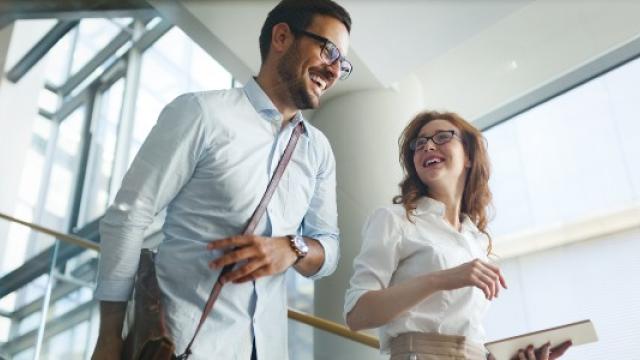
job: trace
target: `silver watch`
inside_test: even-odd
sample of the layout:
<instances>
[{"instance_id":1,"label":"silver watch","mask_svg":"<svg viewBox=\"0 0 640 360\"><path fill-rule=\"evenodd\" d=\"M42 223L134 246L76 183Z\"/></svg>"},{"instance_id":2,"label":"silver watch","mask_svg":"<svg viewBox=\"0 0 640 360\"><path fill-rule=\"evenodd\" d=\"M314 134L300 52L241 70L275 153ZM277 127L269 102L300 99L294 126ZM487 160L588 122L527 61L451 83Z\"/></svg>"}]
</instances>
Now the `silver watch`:
<instances>
[{"instance_id":1,"label":"silver watch","mask_svg":"<svg viewBox=\"0 0 640 360\"><path fill-rule=\"evenodd\" d=\"M297 256L297 260L294 264L298 262L308 254L309 248L304 238L300 235L289 235L290 243L291 248L293 249Z\"/></svg>"}]
</instances>

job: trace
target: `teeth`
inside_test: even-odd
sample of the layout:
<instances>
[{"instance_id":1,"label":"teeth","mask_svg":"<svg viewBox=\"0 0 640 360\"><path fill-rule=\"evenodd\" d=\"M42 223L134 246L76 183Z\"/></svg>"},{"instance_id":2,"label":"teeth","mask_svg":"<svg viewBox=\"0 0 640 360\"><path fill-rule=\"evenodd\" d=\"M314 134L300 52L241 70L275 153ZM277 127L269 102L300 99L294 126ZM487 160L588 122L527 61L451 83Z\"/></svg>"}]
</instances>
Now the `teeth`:
<instances>
[{"instance_id":1,"label":"teeth","mask_svg":"<svg viewBox=\"0 0 640 360\"><path fill-rule=\"evenodd\" d=\"M429 166L436 163L440 163L441 161L441 160L437 158L434 158L427 160L425 164L427 166Z\"/></svg>"},{"instance_id":2,"label":"teeth","mask_svg":"<svg viewBox=\"0 0 640 360\"><path fill-rule=\"evenodd\" d=\"M322 89L326 88L325 87L325 85L324 81L317 75L314 74L310 75L311 80L316 84Z\"/></svg>"}]
</instances>

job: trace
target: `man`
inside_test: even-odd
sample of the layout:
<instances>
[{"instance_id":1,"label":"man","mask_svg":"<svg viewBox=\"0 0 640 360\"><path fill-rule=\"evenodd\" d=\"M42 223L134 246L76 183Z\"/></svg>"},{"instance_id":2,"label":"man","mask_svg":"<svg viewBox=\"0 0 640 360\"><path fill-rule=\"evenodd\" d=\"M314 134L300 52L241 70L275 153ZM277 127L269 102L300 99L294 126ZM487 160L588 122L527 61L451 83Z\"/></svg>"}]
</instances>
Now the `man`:
<instances>
[{"instance_id":1,"label":"man","mask_svg":"<svg viewBox=\"0 0 640 360\"><path fill-rule=\"evenodd\" d=\"M166 208L167 213L163 231L165 239L158 249L156 268L170 332L181 354L194 332L205 302L222 267L227 264L238 264L222 279L226 284L193 346L191 359L287 359L286 290L283 273L290 267L312 279L332 274L338 262L338 236L335 191L335 161L328 141L322 133L303 119L299 109L318 108L320 97L340 78L347 78L352 66L345 58L349 43L350 17L344 9L330 0L284 0L270 12L260 34L262 64L258 76L247 83L244 89L186 94L177 98L164 109L125 177L120 191L101 223L101 256L96 298L100 300L101 324L93 359L118 358L122 344L121 335L126 301L130 296L144 232L156 214ZM261 198L294 128L303 121L304 129L288 166L254 236L239 236Z\"/></svg>"}]
</instances>

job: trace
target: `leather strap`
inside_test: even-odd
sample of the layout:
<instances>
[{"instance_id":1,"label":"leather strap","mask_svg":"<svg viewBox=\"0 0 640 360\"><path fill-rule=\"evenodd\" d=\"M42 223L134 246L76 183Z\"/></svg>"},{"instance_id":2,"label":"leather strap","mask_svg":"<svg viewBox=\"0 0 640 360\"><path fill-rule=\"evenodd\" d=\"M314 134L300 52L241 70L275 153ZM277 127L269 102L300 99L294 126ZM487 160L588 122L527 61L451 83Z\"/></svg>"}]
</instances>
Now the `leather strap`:
<instances>
[{"instance_id":1,"label":"leather strap","mask_svg":"<svg viewBox=\"0 0 640 360\"><path fill-rule=\"evenodd\" d=\"M256 208L244 230L243 235L252 234L264 213L269 202L276 189L279 182L291 158L299 138L304 130L304 125L301 120L293 131L289 141L264 194L260 202ZM221 277L230 272L235 264L230 264L223 267L216 281L205 306L195 332L184 353L177 357L178 360L183 360L188 358L191 353L191 347L203 324L210 313L219 294L223 285L220 281Z\"/></svg>"}]
</instances>

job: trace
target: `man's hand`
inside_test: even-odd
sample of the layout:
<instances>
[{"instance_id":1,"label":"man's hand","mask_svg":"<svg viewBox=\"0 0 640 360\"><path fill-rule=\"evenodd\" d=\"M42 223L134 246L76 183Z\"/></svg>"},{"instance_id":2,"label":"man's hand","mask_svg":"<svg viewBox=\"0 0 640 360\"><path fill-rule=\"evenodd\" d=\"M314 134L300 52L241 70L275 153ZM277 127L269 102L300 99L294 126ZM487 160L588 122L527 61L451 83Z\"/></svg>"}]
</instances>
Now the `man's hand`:
<instances>
[{"instance_id":1,"label":"man's hand","mask_svg":"<svg viewBox=\"0 0 640 360\"><path fill-rule=\"evenodd\" d=\"M251 281L263 276L269 276L283 272L291 266L298 258L295 252L291 247L289 237L264 237L252 235L239 235L211 242L207 246L207 250L230 250L219 258L209 263L210 268L221 268L226 265L246 261L243 265L227 274L219 280L223 283L230 282L239 283Z\"/></svg>"}]
</instances>

